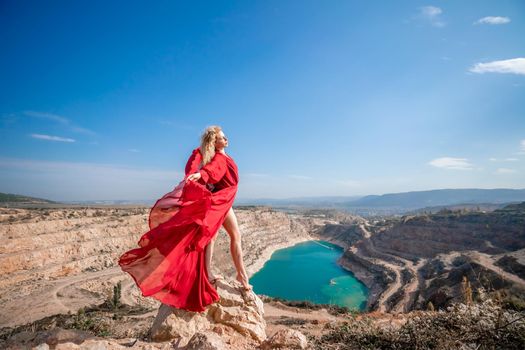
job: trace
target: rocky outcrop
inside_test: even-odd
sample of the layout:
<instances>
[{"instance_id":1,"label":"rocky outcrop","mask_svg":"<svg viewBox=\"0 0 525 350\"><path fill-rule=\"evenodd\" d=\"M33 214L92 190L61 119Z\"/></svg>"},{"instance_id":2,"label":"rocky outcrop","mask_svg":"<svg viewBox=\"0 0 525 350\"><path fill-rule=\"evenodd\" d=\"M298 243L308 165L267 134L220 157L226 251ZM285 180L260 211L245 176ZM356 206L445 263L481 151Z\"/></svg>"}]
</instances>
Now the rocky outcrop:
<instances>
[{"instance_id":1,"label":"rocky outcrop","mask_svg":"<svg viewBox=\"0 0 525 350\"><path fill-rule=\"evenodd\" d=\"M202 333L200 332L195 334L190 340L188 344L186 345L185 350L225 350L229 348L224 342L222 338L218 334L211 332L206 332Z\"/></svg>"},{"instance_id":2,"label":"rocky outcrop","mask_svg":"<svg viewBox=\"0 0 525 350\"><path fill-rule=\"evenodd\" d=\"M367 310L374 310L378 308L378 300L391 283L396 282L396 276L394 272L382 264L380 263L374 263L348 249L338 261L341 266L350 271L362 282L367 286L368 290Z\"/></svg>"},{"instance_id":3,"label":"rocky outcrop","mask_svg":"<svg viewBox=\"0 0 525 350\"><path fill-rule=\"evenodd\" d=\"M150 336L153 341L162 342L178 338L178 345L186 345L197 334L201 334L195 342L202 342L204 338L210 338L209 342L214 343L213 339L219 336L225 344L235 344L235 348L243 348L258 345L266 339L266 323L264 317L264 306L260 298L255 293L242 294L232 281L221 280L216 283L220 298L219 302L209 305L205 312L198 313L172 308L164 304L161 305L151 328ZM215 334L210 336L204 336L207 334Z\"/></svg>"},{"instance_id":4,"label":"rocky outcrop","mask_svg":"<svg viewBox=\"0 0 525 350\"><path fill-rule=\"evenodd\" d=\"M357 243L359 241L365 238L365 234L358 223L328 223L316 227L315 234L321 239L331 242L340 246L346 249Z\"/></svg>"},{"instance_id":5,"label":"rocky outcrop","mask_svg":"<svg viewBox=\"0 0 525 350\"><path fill-rule=\"evenodd\" d=\"M305 349L308 347L308 343L307 339L304 334L296 330L290 329L280 329L270 337L261 345L261 349L265 350L276 349Z\"/></svg>"}]
</instances>

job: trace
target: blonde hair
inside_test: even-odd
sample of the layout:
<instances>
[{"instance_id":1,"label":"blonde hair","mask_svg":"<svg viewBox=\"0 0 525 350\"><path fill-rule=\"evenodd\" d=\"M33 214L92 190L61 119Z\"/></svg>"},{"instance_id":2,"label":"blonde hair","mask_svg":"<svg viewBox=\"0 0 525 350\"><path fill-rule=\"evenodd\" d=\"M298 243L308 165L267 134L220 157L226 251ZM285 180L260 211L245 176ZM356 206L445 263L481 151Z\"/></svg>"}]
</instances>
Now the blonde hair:
<instances>
[{"instance_id":1,"label":"blonde hair","mask_svg":"<svg viewBox=\"0 0 525 350\"><path fill-rule=\"evenodd\" d=\"M202 157L202 161L201 166L206 165L214 157L215 153L215 145L216 139L219 133L223 129L219 126L214 125L206 128L204 132L201 137L201 141L200 150Z\"/></svg>"}]
</instances>

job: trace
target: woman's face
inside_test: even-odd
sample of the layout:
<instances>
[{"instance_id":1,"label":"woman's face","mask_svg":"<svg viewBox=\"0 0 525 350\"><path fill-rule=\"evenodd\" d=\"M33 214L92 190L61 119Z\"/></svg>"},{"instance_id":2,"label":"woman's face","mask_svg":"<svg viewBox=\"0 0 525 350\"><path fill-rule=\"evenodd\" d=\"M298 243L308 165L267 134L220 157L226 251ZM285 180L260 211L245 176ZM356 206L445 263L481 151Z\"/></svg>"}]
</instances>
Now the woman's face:
<instances>
[{"instance_id":1,"label":"woman's face","mask_svg":"<svg viewBox=\"0 0 525 350\"><path fill-rule=\"evenodd\" d=\"M216 137L215 145L215 149L218 151L219 151L228 146L228 140L227 138L221 130Z\"/></svg>"}]
</instances>

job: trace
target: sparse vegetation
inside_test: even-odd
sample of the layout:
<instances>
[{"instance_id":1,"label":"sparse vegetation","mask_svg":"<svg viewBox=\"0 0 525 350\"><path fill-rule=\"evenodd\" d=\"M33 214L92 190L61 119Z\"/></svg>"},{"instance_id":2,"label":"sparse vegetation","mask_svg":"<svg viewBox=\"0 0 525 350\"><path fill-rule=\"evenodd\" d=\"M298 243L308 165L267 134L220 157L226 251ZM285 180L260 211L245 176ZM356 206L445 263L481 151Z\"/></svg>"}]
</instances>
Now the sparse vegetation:
<instances>
[{"instance_id":1,"label":"sparse vegetation","mask_svg":"<svg viewBox=\"0 0 525 350\"><path fill-rule=\"evenodd\" d=\"M121 281L120 281L114 286L113 293L112 304L113 308L118 308L121 304L120 297L121 299Z\"/></svg>"},{"instance_id":2,"label":"sparse vegetation","mask_svg":"<svg viewBox=\"0 0 525 350\"><path fill-rule=\"evenodd\" d=\"M463 276L462 287L463 296L464 302L468 305L472 304L472 289L469 281L466 276Z\"/></svg>"},{"instance_id":3,"label":"sparse vegetation","mask_svg":"<svg viewBox=\"0 0 525 350\"><path fill-rule=\"evenodd\" d=\"M297 325L303 325L309 322L308 320L303 319L299 318L295 318L283 316L281 320L278 320L274 323L276 324L288 326Z\"/></svg>"},{"instance_id":4,"label":"sparse vegetation","mask_svg":"<svg viewBox=\"0 0 525 350\"><path fill-rule=\"evenodd\" d=\"M72 329L75 329L92 332L94 334L98 336L107 336L111 335L111 325L107 323L105 318L100 315L94 314L90 312L86 312L84 308L78 310L77 314L72 317L70 325Z\"/></svg>"},{"instance_id":5,"label":"sparse vegetation","mask_svg":"<svg viewBox=\"0 0 525 350\"><path fill-rule=\"evenodd\" d=\"M429 301L427 305L427 310L430 311L435 311L435 309L432 303L432 302Z\"/></svg>"},{"instance_id":6,"label":"sparse vegetation","mask_svg":"<svg viewBox=\"0 0 525 350\"><path fill-rule=\"evenodd\" d=\"M0 329L0 342L5 341L14 335L25 331L32 332L47 331L59 327L65 329L74 329L86 331L101 337L106 337L119 338L129 336L127 327L122 328L123 316L141 315L152 310L141 306L130 306L123 304L119 304L119 308L114 309L110 298L103 303L97 306L81 308L75 313L60 314L52 315L33 322L15 327L8 327ZM146 322L143 327L136 328L133 332L138 332L133 335L145 340L151 322Z\"/></svg>"},{"instance_id":7,"label":"sparse vegetation","mask_svg":"<svg viewBox=\"0 0 525 350\"><path fill-rule=\"evenodd\" d=\"M407 315L406 323L398 328L391 328L381 327L375 324L372 318L365 317L338 325L329 325L328 333L320 337L311 339L315 349L339 349L343 350L364 349L490 349L525 349L525 313L521 313L505 310L496 302L490 298L478 304L455 304L440 312L415 311Z\"/></svg>"},{"instance_id":8,"label":"sparse vegetation","mask_svg":"<svg viewBox=\"0 0 525 350\"><path fill-rule=\"evenodd\" d=\"M45 199L26 196L14 194L6 193L0 193L0 203L56 203L56 202Z\"/></svg>"}]
</instances>

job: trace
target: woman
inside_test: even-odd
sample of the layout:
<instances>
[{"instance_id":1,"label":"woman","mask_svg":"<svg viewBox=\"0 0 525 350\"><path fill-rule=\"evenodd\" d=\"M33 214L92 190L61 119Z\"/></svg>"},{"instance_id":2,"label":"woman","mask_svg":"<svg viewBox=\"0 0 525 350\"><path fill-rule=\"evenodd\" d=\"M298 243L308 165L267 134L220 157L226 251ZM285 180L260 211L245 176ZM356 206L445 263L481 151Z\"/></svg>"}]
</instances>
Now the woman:
<instances>
[{"instance_id":1,"label":"woman","mask_svg":"<svg viewBox=\"0 0 525 350\"><path fill-rule=\"evenodd\" d=\"M218 293L210 282L210 265L214 239L221 225L223 224L231 239L230 247L237 273L237 279L241 284L243 293L251 291L252 287L248 282L248 278L243 263L239 229L232 207L237 190L238 172L236 164L224 151L229 142L219 126L211 126L206 129L201 138L201 145L193 151L185 167L185 178L170 192L157 201L150 211L149 220L150 231L143 234L138 243L140 247L124 253L118 260L122 270L129 273L138 285L143 295L153 297L168 305L191 311L204 311L206 306L219 300Z\"/></svg>"}]
</instances>

